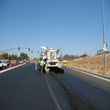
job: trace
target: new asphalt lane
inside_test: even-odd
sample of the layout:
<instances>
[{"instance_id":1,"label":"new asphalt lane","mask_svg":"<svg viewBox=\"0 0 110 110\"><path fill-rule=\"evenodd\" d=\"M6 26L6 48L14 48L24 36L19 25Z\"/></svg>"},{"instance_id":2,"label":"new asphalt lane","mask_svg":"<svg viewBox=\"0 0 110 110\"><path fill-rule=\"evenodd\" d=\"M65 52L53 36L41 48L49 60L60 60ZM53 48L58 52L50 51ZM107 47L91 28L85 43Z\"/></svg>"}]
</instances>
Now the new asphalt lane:
<instances>
[{"instance_id":1,"label":"new asphalt lane","mask_svg":"<svg viewBox=\"0 0 110 110\"><path fill-rule=\"evenodd\" d=\"M59 79L63 82L65 86L71 90L71 91L84 98L88 100L94 104L96 105L99 110L110 110L110 80L107 79L103 80L103 78L97 77L94 76L89 74L90 73L86 74L82 73L84 72L78 71L74 69L67 68L65 72L65 74L59 74L57 75Z\"/></svg>"},{"instance_id":2,"label":"new asphalt lane","mask_svg":"<svg viewBox=\"0 0 110 110\"><path fill-rule=\"evenodd\" d=\"M0 110L68 110L70 109L69 102L68 98L65 92L62 88L50 75L46 75L42 74L42 75L38 72L34 71L34 64L27 64L22 66L8 71L1 74L0 75Z\"/></svg>"}]
</instances>

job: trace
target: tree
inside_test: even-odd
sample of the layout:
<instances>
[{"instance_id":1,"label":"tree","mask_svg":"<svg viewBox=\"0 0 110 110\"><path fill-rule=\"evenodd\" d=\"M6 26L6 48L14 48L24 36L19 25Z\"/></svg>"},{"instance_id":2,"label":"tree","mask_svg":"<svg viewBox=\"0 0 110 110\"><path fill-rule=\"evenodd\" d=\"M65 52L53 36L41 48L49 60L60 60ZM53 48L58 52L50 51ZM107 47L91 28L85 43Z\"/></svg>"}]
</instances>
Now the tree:
<instances>
[{"instance_id":1,"label":"tree","mask_svg":"<svg viewBox=\"0 0 110 110\"><path fill-rule=\"evenodd\" d=\"M84 54L79 57L87 57L88 56L85 52Z\"/></svg>"},{"instance_id":2,"label":"tree","mask_svg":"<svg viewBox=\"0 0 110 110\"><path fill-rule=\"evenodd\" d=\"M16 55L14 55L14 59L17 60L18 60L19 57Z\"/></svg>"},{"instance_id":3,"label":"tree","mask_svg":"<svg viewBox=\"0 0 110 110\"><path fill-rule=\"evenodd\" d=\"M8 59L8 53L3 53L3 59Z\"/></svg>"},{"instance_id":4,"label":"tree","mask_svg":"<svg viewBox=\"0 0 110 110\"><path fill-rule=\"evenodd\" d=\"M67 54L63 56L64 61L65 60L69 60L69 55Z\"/></svg>"},{"instance_id":5,"label":"tree","mask_svg":"<svg viewBox=\"0 0 110 110\"><path fill-rule=\"evenodd\" d=\"M13 59L12 55L9 55L8 59L10 60L14 60Z\"/></svg>"},{"instance_id":6,"label":"tree","mask_svg":"<svg viewBox=\"0 0 110 110\"><path fill-rule=\"evenodd\" d=\"M25 53L22 52L20 55L20 59L22 60L27 59L29 59L29 56Z\"/></svg>"},{"instance_id":7,"label":"tree","mask_svg":"<svg viewBox=\"0 0 110 110\"><path fill-rule=\"evenodd\" d=\"M75 59L75 56L73 55L69 55L67 54L63 56L63 59L66 60L71 60Z\"/></svg>"},{"instance_id":8,"label":"tree","mask_svg":"<svg viewBox=\"0 0 110 110\"><path fill-rule=\"evenodd\" d=\"M64 60L73 60L78 58L82 56L74 55L65 54L63 57Z\"/></svg>"}]
</instances>

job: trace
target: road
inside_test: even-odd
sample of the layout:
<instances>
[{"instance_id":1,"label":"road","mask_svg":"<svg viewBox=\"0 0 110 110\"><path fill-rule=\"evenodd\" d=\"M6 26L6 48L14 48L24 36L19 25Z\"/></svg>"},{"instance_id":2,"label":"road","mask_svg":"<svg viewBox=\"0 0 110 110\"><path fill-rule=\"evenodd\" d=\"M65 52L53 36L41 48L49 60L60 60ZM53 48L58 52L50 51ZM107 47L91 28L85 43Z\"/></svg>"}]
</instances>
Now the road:
<instances>
[{"instance_id":1,"label":"road","mask_svg":"<svg viewBox=\"0 0 110 110\"><path fill-rule=\"evenodd\" d=\"M65 92L61 86L49 75L40 74L39 72L34 71L34 64L27 64L20 67L12 69L3 73L0 73L0 110L69 110L70 108L69 100ZM94 104L100 109L98 110L109 110L110 108L110 81L101 79L100 78L91 76L92 75L85 74L79 71L73 70L68 68L67 70L66 68L65 74L57 74L58 77L66 86L68 88L75 93L80 96L88 100Z\"/></svg>"},{"instance_id":2,"label":"road","mask_svg":"<svg viewBox=\"0 0 110 110\"><path fill-rule=\"evenodd\" d=\"M79 71L68 68L65 72L65 74L59 74L57 75L58 77L66 86L67 87L72 91L76 93L78 95L88 100L94 104L100 109L98 110L110 110L110 79L109 81L107 80L99 79L101 78L90 76L92 75L85 74Z\"/></svg>"},{"instance_id":3,"label":"road","mask_svg":"<svg viewBox=\"0 0 110 110\"><path fill-rule=\"evenodd\" d=\"M38 72L34 71L34 64L27 64L20 67L16 68L0 74L0 110L69 110L70 108L69 104L69 100L65 92L62 88L50 75L46 75L42 74L42 75Z\"/></svg>"}]
</instances>

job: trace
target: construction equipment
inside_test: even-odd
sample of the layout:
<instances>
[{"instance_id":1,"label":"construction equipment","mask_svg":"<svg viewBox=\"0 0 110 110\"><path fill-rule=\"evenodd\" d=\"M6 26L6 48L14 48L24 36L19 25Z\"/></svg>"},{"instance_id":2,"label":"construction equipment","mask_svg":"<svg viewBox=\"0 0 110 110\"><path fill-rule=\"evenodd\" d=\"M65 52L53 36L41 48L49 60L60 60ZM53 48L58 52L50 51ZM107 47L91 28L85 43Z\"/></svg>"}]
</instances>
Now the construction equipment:
<instances>
[{"instance_id":1,"label":"construction equipment","mask_svg":"<svg viewBox=\"0 0 110 110\"><path fill-rule=\"evenodd\" d=\"M46 51L41 53L41 57L44 61L45 63L44 72L47 73L51 72L52 71L56 73L64 73L64 70L61 65L60 65L58 56L57 56L59 52L59 50L53 49L52 48L50 49L47 48Z\"/></svg>"}]
</instances>

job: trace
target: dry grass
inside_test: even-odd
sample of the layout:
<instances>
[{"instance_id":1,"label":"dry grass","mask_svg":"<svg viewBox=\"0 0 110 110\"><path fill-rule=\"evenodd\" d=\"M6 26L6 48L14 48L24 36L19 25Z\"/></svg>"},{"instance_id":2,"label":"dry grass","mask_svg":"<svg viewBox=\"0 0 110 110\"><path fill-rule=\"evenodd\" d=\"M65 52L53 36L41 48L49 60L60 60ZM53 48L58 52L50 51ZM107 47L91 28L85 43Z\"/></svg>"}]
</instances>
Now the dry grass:
<instances>
[{"instance_id":1,"label":"dry grass","mask_svg":"<svg viewBox=\"0 0 110 110\"><path fill-rule=\"evenodd\" d=\"M74 60L68 61L66 62L68 62L68 66L73 67L75 67L82 70L94 73L99 74L106 76L110 76L110 54L107 54L106 57L106 72L104 69L104 55L102 54L103 55L99 55L87 57Z\"/></svg>"}]
</instances>

